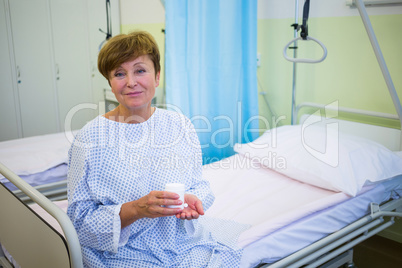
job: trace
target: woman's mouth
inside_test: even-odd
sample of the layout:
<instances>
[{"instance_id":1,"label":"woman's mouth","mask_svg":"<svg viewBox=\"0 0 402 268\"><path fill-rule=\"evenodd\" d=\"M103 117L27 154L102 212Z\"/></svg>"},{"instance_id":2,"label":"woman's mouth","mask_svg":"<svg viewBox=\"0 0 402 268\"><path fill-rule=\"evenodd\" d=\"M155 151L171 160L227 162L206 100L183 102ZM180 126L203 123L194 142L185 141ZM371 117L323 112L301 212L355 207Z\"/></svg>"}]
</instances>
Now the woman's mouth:
<instances>
[{"instance_id":1,"label":"woman's mouth","mask_svg":"<svg viewBox=\"0 0 402 268\"><path fill-rule=\"evenodd\" d=\"M125 95L135 97L143 93L142 91L138 91L134 92L130 92Z\"/></svg>"}]
</instances>

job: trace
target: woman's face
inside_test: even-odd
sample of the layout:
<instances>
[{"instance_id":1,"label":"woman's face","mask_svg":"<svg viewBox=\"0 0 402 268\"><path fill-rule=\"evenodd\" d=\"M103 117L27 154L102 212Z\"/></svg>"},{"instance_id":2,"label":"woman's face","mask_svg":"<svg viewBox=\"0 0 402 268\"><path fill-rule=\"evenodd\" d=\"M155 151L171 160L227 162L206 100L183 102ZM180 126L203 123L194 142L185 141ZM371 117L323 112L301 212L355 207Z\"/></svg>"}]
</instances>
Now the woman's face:
<instances>
[{"instance_id":1,"label":"woman's face","mask_svg":"<svg viewBox=\"0 0 402 268\"><path fill-rule=\"evenodd\" d=\"M148 55L142 55L135 59L127 61L111 72L109 81L111 86L112 91L115 95L119 103L129 110L133 112L138 109L144 109L150 106L152 99L155 94L155 89L159 84L159 73L155 75L154 64Z\"/></svg>"}]
</instances>

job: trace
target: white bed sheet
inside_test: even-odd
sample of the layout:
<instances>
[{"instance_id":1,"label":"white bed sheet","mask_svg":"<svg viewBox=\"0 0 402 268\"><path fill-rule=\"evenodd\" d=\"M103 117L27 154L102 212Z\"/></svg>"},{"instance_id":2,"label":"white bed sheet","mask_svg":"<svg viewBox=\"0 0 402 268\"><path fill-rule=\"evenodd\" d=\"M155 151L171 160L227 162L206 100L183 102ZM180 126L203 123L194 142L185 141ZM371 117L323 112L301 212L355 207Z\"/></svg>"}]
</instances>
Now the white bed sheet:
<instances>
[{"instance_id":1,"label":"white bed sheet","mask_svg":"<svg viewBox=\"0 0 402 268\"><path fill-rule=\"evenodd\" d=\"M333 192L298 182L274 171L260 166L239 155L235 155L221 161L204 166L203 176L210 181L211 187L217 196L213 206L205 214L209 216L235 220L241 223L253 225L241 235L237 243L245 249L240 267L254 267L261 262L272 263L334 232L367 214L370 202L382 203L392 197L402 196L402 177L377 185L366 187L357 197L352 198L342 193Z\"/></svg>"},{"instance_id":2,"label":"white bed sheet","mask_svg":"<svg viewBox=\"0 0 402 268\"><path fill-rule=\"evenodd\" d=\"M64 132L37 136L0 142L0 162L6 166L12 171L33 187L66 180L67 176L67 169L68 151L71 145L71 139L76 132ZM0 182L4 184L7 188L13 191L18 189L0 173Z\"/></svg>"},{"instance_id":3,"label":"white bed sheet","mask_svg":"<svg viewBox=\"0 0 402 268\"><path fill-rule=\"evenodd\" d=\"M12 171L19 176L39 173L62 164L67 163L68 157L68 151L71 145L71 141L68 139L73 136L75 132L68 132L66 133L62 132L60 133L50 134L24 138L0 142L0 161ZM4 179L4 177L0 173L0 178Z\"/></svg>"}]
</instances>

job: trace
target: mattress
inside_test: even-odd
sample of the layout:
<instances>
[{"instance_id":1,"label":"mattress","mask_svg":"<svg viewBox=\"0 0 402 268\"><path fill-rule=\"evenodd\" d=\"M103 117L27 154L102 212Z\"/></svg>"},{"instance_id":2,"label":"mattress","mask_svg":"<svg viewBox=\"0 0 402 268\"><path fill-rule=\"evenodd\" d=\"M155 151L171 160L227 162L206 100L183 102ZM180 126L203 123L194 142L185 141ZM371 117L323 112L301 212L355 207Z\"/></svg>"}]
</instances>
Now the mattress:
<instances>
[{"instance_id":1,"label":"mattress","mask_svg":"<svg viewBox=\"0 0 402 268\"><path fill-rule=\"evenodd\" d=\"M228 219L252 226L240 235L238 243L244 250L241 267L254 267L260 263L272 263L342 228L369 213L369 206L371 202L379 203L402 196L402 176L374 185L366 186L359 195L353 198L343 193L326 190L296 181L272 170L262 167L248 158L244 158L240 155L235 155L226 159L204 166L203 176L210 181L211 187L216 196L213 206L206 212L206 216Z\"/></svg>"},{"instance_id":2,"label":"mattress","mask_svg":"<svg viewBox=\"0 0 402 268\"><path fill-rule=\"evenodd\" d=\"M0 162L2 163L32 186L37 186L60 181L66 180L67 174L67 169L68 151L71 145L71 141L75 132L60 133L50 134L24 138L0 142ZM11 190L16 190L16 187L9 182L0 173L0 180L5 186Z\"/></svg>"}]
</instances>

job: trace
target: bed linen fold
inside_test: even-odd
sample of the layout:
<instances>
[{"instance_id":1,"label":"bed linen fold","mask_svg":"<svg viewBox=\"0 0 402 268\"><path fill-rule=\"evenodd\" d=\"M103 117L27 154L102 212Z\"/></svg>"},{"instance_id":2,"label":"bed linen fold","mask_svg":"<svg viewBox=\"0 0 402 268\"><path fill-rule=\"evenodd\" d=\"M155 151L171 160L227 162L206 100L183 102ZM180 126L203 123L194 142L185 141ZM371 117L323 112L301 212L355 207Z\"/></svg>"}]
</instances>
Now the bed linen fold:
<instances>
[{"instance_id":1,"label":"bed linen fold","mask_svg":"<svg viewBox=\"0 0 402 268\"><path fill-rule=\"evenodd\" d=\"M300 218L334 205L350 198L349 196L343 193L330 191L299 182L274 171L260 166L250 165L247 169L247 164L242 168L235 167L237 161L251 161L240 155L236 155L232 157L231 167L220 169L215 169L205 166L203 172L203 176L210 181L211 187L214 192L219 192L216 198L214 205L207 211L206 215L213 217L218 217L233 220L245 224L249 224L253 226L241 234L239 238L238 244L243 247ZM228 173L228 168L232 168L232 172Z\"/></svg>"}]
</instances>

